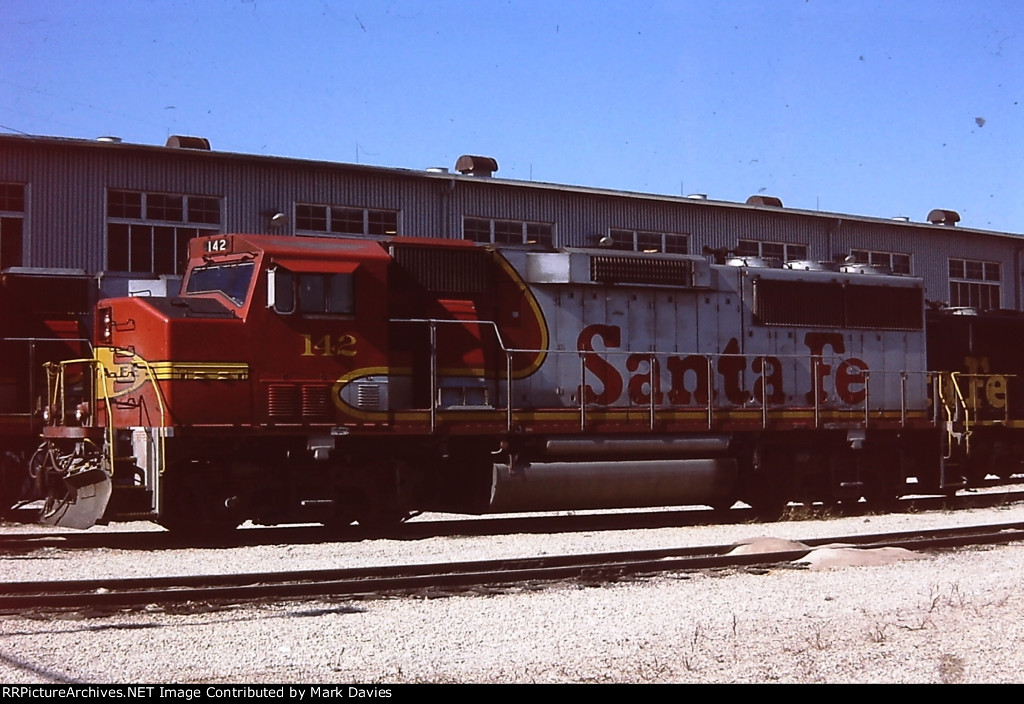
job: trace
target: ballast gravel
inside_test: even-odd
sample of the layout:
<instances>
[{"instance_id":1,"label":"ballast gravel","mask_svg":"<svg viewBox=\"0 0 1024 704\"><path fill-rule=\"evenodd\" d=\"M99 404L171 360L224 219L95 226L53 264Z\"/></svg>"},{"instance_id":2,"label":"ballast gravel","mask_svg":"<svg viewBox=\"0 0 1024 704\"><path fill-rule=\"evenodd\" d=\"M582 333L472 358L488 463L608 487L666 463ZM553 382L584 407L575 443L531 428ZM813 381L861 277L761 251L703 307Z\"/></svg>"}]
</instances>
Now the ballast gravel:
<instances>
[{"instance_id":1,"label":"ballast gravel","mask_svg":"<svg viewBox=\"0 0 1024 704\"><path fill-rule=\"evenodd\" d=\"M1014 544L922 555L896 553L872 559L824 551L813 566L664 574L602 584L557 583L371 600L319 600L223 607L194 604L115 613L43 612L30 615L0 615L0 682L11 683L355 683L368 685L410 683L731 683L735 682L920 683L1021 682L1024 678L1024 546ZM42 549L21 555L0 555L0 578L4 581L293 570L748 542L760 537L791 540L969 524L1024 521L1024 505L999 508L755 524L538 534L502 535L153 551ZM7 526L0 533L40 531L40 527ZM141 523L97 530L139 530Z\"/></svg>"}]
</instances>

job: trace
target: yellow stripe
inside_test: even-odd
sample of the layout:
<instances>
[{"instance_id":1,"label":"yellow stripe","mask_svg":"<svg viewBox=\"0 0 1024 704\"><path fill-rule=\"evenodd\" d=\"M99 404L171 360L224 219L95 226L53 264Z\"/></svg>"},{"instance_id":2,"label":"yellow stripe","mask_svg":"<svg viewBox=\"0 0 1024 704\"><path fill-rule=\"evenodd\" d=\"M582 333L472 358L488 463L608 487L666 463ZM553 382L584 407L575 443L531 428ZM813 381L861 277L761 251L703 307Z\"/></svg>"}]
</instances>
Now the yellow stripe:
<instances>
[{"instance_id":1,"label":"yellow stripe","mask_svg":"<svg viewBox=\"0 0 1024 704\"><path fill-rule=\"evenodd\" d=\"M438 408L435 415L438 422L453 421L493 421L506 418L507 412L505 408L498 407L493 410ZM363 411L344 406L346 414L367 421L383 421L391 419L397 422L427 421L430 416L429 410ZM610 410L586 409L586 421L621 422L640 422L649 419L649 409L640 405L627 409ZM529 410L513 409L513 419L518 422L541 422L572 421L580 419L579 408L550 410ZM712 412L713 423L733 421L760 421L762 417L761 409L739 409L715 408ZM683 410L656 410L655 419L660 422L707 421L707 409ZM864 419L864 410L821 410L818 415L819 423L850 422L862 423ZM766 415L768 421L802 421L814 423L814 411L777 411L769 410ZM899 421L902 415L897 411L870 412L869 422L887 421ZM907 421L925 419L928 415L923 411L909 411L904 415Z\"/></svg>"},{"instance_id":2,"label":"yellow stripe","mask_svg":"<svg viewBox=\"0 0 1024 704\"><path fill-rule=\"evenodd\" d=\"M155 379L159 381L182 380L211 380L244 381L249 379L249 364L242 362L166 362L154 362L150 365Z\"/></svg>"}]
</instances>

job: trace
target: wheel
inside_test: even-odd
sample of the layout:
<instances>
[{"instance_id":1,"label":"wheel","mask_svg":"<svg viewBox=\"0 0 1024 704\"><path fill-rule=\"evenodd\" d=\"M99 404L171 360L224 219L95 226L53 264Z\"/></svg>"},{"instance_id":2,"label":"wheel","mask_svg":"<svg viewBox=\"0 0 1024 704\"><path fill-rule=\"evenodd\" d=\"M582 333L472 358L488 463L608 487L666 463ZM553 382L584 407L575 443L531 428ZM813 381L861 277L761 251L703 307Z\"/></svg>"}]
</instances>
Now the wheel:
<instances>
[{"instance_id":1,"label":"wheel","mask_svg":"<svg viewBox=\"0 0 1024 704\"><path fill-rule=\"evenodd\" d=\"M170 531L182 536L192 538L217 538L232 533L245 519L239 508L240 502L227 483L218 479L217 470L210 461L179 463L170 468L163 480L164 495L161 504L158 523Z\"/></svg>"},{"instance_id":2,"label":"wheel","mask_svg":"<svg viewBox=\"0 0 1024 704\"><path fill-rule=\"evenodd\" d=\"M750 495L745 502L751 505L758 520L765 522L774 522L783 517L789 504L794 460L791 452L776 448L761 448L754 455Z\"/></svg>"}]
</instances>

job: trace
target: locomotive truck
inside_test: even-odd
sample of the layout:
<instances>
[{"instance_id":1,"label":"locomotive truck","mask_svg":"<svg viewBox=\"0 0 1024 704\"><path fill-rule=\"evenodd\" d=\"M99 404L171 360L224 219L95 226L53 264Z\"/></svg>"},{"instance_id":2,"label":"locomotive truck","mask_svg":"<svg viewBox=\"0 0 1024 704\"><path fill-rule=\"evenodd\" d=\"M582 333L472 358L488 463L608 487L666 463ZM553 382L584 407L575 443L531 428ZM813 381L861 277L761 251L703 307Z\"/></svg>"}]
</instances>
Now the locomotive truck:
<instances>
[{"instance_id":1,"label":"locomotive truck","mask_svg":"<svg viewBox=\"0 0 1024 704\"><path fill-rule=\"evenodd\" d=\"M180 296L105 299L95 306L93 354L49 364L43 442L30 461L28 498L44 499L41 522L85 528L98 521L153 520L173 530L201 532L229 529L247 520L266 525L294 522L388 526L424 510L477 513L703 504L723 510L742 500L766 517L776 516L789 501L889 501L911 490L954 491L964 485L971 390L1007 394L982 366L971 381L928 366L923 283L917 278L882 274L868 267L797 263L778 269L753 260L714 261L702 256L585 249L502 249L459 240L394 237L385 241L232 234L193 239Z\"/></svg>"}]
</instances>

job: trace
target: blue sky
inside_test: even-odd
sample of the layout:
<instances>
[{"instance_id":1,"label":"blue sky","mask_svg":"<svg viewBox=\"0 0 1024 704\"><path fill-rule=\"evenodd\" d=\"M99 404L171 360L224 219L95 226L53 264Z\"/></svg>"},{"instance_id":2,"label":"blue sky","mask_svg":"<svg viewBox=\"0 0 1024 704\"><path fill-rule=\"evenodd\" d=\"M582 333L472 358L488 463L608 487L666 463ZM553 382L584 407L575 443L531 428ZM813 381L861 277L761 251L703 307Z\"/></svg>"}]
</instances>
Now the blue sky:
<instances>
[{"instance_id":1,"label":"blue sky","mask_svg":"<svg viewBox=\"0 0 1024 704\"><path fill-rule=\"evenodd\" d=\"M453 166L460 153L485 154L499 160L499 177L668 194L706 193L713 199L742 201L755 192L777 196L789 207L923 221L932 207L959 210L964 226L1024 233L1024 9L1010 0L899 0L584 1L466 0L349 0L0 0L0 132L91 138L112 134L134 143L163 144L169 134L205 135L218 150L417 168Z\"/></svg>"}]
</instances>

